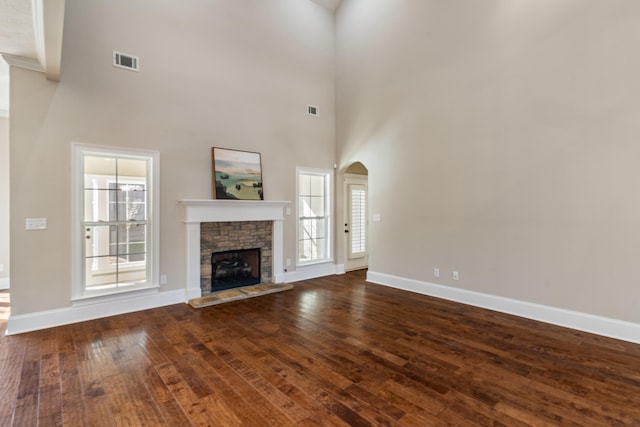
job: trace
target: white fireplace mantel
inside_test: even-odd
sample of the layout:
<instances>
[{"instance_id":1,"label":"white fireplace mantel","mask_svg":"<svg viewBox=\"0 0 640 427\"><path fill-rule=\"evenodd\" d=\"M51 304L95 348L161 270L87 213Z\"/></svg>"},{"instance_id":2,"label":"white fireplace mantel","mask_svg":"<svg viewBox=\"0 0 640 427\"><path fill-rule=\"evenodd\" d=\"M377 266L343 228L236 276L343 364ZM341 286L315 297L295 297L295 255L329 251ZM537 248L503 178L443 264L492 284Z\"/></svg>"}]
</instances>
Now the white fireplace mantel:
<instances>
[{"instance_id":1,"label":"white fireplace mantel","mask_svg":"<svg viewBox=\"0 0 640 427\"><path fill-rule=\"evenodd\" d=\"M284 279L284 267L283 222L285 218L285 208L289 208L290 202L286 201L211 200L206 199L183 199L178 202L184 206L184 215L186 246L186 300L197 298L201 297L200 278L200 224L210 222L253 221L273 221L273 275L272 279L274 283L282 283Z\"/></svg>"}]
</instances>

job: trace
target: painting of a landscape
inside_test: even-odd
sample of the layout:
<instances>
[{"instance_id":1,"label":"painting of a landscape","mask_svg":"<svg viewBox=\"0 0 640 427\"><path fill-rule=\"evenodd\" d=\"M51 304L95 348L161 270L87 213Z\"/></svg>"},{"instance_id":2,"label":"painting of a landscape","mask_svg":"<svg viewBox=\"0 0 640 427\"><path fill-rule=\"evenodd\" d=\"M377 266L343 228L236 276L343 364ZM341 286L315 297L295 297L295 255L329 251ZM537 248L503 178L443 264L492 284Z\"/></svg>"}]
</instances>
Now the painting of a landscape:
<instances>
[{"instance_id":1,"label":"painting of a landscape","mask_svg":"<svg viewBox=\"0 0 640 427\"><path fill-rule=\"evenodd\" d=\"M263 195L260 153L249 152L213 147L212 151L214 179L214 195L216 199L259 200L263 200Z\"/></svg>"}]
</instances>

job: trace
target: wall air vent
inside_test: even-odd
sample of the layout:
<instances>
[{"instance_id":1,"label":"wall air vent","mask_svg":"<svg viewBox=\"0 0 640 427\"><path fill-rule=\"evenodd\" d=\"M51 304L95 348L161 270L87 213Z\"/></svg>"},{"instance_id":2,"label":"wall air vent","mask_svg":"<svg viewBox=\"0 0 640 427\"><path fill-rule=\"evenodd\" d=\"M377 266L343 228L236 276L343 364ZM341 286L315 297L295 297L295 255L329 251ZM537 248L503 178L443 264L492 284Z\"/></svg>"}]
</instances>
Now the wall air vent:
<instances>
[{"instance_id":1,"label":"wall air vent","mask_svg":"<svg viewBox=\"0 0 640 427\"><path fill-rule=\"evenodd\" d=\"M126 69L133 71L139 71L139 58L135 56L129 55L121 52L113 51L113 66Z\"/></svg>"},{"instance_id":2,"label":"wall air vent","mask_svg":"<svg viewBox=\"0 0 640 427\"><path fill-rule=\"evenodd\" d=\"M309 105L308 104L307 110L308 114L314 116L319 116L319 108L315 106Z\"/></svg>"}]
</instances>

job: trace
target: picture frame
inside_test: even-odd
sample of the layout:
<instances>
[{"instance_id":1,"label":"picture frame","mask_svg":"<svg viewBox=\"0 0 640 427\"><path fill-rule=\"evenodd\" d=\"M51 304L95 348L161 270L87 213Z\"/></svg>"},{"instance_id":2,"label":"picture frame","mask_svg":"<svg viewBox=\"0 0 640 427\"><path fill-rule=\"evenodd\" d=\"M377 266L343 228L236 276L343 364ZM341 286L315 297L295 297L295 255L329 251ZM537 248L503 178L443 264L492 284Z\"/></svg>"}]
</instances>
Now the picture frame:
<instances>
[{"instance_id":1,"label":"picture frame","mask_svg":"<svg viewBox=\"0 0 640 427\"><path fill-rule=\"evenodd\" d=\"M216 147L212 147L213 185L213 194L215 199L248 200L264 200L263 195L263 189L261 159L260 153Z\"/></svg>"}]
</instances>

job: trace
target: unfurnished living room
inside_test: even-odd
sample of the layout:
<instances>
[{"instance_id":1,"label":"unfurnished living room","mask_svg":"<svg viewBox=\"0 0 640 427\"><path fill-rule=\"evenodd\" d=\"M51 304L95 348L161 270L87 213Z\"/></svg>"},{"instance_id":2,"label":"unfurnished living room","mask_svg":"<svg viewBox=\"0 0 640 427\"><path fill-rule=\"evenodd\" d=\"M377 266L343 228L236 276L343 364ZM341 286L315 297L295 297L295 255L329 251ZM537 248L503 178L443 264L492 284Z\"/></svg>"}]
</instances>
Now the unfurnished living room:
<instances>
[{"instance_id":1,"label":"unfurnished living room","mask_svg":"<svg viewBox=\"0 0 640 427\"><path fill-rule=\"evenodd\" d=\"M0 8L0 426L640 426L640 202L638 162L640 155L640 2L631 0L58 0L2 0Z\"/></svg>"}]
</instances>

